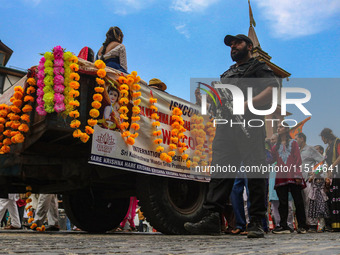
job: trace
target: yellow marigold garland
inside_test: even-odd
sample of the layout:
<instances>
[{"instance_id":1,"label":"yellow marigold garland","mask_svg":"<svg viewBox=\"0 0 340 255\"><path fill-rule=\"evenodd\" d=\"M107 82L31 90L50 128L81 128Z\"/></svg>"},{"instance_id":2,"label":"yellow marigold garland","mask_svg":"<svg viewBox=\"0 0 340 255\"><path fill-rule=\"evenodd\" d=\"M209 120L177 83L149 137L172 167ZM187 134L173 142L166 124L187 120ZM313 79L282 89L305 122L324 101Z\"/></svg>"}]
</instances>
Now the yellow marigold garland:
<instances>
[{"instance_id":1,"label":"yellow marigold garland","mask_svg":"<svg viewBox=\"0 0 340 255\"><path fill-rule=\"evenodd\" d=\"M32 205L27 205L32 202L32 200L33 199L29 198L32 194L32 187L30 186L26 186L26 192L25 196L27 197L26 202L27 206L26 206L25 210L27 211L28 221L29 225L31 223L32 223L31 226L30 227L33 231L34 229L41 232L45 231L45 227L43 224L41 227L37 227L37 224L31 222L34 222L33 214L33 210Z\"/></svg>"},{"instance_id":2,"label":"yellow marigold garland","mask_svg":"<svg viewBox=\"0 0 340 255\"><path fill-rule=\"evenodd\" d=\"M196 141L196 149L194 153L192 166L193 164L194 168L200 164L203 166L207 166L208 162L206 160L207 155L205 153L204 144L206 140L206 135L207 135L205 131L206 128L204 124L204 118L201 116L194 115L191 120L193 124L192 125L193 130L192 128L191 134L195 137ZM210 133L213 130L209 130Z\"/></svg>"},{"instance_id":3,"label":"yellow marigold garland","mask_svg":"<svg viewBox=\"0 0 340 255\"><path fill-rule=\"evenodd\" d=\"M139 124L137 123L140 119L139 115L140 111L139 105L142 101L138 98L142 95L139 91L141 87L138 83L140 81L140 77L138 76L136 71L133 71L130 75L124 76L120 76L117 81L121 84L119 88L121 97L119 101L120 107L118 111L120 114L120 118L122 121L120 126L121 130L121 134L123 138L128 145L132 145L135 143L135 139L138 137L139 133L137 132L140 128ZM130 127L133 133L127 130L129 126L128 118L127 114L129 110L127 106L129 103L129 95L131 95L131 99L133 103L131 121L131 125Z\"/></svg>"}]
</instances>

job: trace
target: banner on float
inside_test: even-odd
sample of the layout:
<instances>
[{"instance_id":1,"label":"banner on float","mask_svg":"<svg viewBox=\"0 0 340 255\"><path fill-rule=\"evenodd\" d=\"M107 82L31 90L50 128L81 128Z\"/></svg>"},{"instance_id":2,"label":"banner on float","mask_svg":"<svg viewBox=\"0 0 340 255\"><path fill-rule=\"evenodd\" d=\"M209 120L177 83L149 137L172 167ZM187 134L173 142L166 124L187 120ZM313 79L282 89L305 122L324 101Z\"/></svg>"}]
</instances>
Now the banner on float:
<instances>
[{"instance_id":1,"label":"banner on float","mask_svg":"<svg viewBox=\"0 0 340 255\"><path fill-rule=\"evenodd\" d=\"M181 156L177 150L172 162L168 163L160 159L160 153L156 151L157 144L153 142L156 137L151 134L156 130L152 125L152 121L151 116L152 112L149 101L151 97L157 98L157 102L155 105L158 109L159 121L161 124L157 129L162 131L161 137L163 141L160 145L165 148L164 152L170 151L169 146L171 134L172 114L173 107L179 107L183 113L184 127L187 131L184 134L185 136L182 142L186 143L189 148L186 152L191 160L195 151L196 139L190 135L190 118L194 115L199 113L199 106L193 104L182 99L144 85L141 85L140 121L137 121L141 128L137 131L139 135L135 140L134 145L127 145L121 135L119 128L120 121L118 112L119 106L117 101L120 95L118 90L110 84L105 88L98 124L94 128L91 155L89 162L90 163L113 168L161 176L202 181L209 181L210 178L208 173L196 173L186 166L186 161L181 158ZM134 131L128 130L132 133Z\"/></svg>"}]
</instances>

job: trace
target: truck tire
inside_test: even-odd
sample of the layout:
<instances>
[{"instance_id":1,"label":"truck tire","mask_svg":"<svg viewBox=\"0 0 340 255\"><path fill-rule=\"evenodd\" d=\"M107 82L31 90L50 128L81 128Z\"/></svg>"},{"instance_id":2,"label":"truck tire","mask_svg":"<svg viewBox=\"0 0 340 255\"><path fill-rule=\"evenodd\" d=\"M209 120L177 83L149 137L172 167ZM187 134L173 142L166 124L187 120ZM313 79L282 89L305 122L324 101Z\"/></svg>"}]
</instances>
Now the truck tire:
<instances>
[{"instance_id":1,"label":"truck tire","mask_svg":"<svg viewBox=\"0 0 340 255\"><path fill-rule=\"evenodd\" d=\"M123 198L108 200L102 198L101 193L89 189L85 189L69 194L63 194L63 204L66 213L72 223L79 228L85 231L93 233L104 233L117 227L124 217L127 212L129 205L129 198Z\"/></svg>"},{"instance_id":2,"label":"truck tire","mask_svg":"<svg viewBox=\"0 0 340 255\"><path fill-rule=\"evenodd\" d=\"M207 188L207 183L193 181L170 178L145 175L141 175L137 180L137 197L140 201L141 209L145 216L147 221L157 230L165 234L189 234L184 228L184 223L199 221L204 215L203 205Z\"/></svg>"}]
</instances>

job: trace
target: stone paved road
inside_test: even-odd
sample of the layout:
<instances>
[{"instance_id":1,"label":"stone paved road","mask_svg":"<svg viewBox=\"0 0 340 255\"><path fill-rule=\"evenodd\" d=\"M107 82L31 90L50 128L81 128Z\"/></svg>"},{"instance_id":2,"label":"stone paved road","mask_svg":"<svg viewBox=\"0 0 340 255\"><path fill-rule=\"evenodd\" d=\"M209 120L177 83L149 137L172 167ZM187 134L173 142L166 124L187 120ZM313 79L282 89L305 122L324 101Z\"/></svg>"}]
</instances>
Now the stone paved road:
<instances>
[{"instance_id":1,"label":"stone paved road","mask_svg":"<svg viewBox=\"0 0 340 255\"><path fill-rule=\"evenodd\" d=\"M214 236L170 236L159 234L133 233L111 233L98 235L90 234L83 232L50 232L40 233L28 231L0 231L0 254L66 254L70 255L81 254L340 254L340 233L302 234L281 235L267 234L265 239L248 239L243 236L232 236L228 235Z\"/></svg>"}]
</instances>

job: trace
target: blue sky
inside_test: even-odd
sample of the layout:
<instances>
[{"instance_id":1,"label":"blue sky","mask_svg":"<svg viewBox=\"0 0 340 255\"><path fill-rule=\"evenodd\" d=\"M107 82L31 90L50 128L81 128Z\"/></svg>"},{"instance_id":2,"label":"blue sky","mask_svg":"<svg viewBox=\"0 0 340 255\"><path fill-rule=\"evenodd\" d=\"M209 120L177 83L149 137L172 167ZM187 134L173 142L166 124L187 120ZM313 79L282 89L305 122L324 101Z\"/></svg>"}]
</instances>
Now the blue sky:
<instances>
[{"instance_id":1,"label":"blue sky","mask_svg":"<svg viewBox=\"0 0 340 255\"><path fill-rule=\"evenodd\" d=\"M0 0L0 40L14 50L12 57L7 65L26 69L37 64L40 58L39 54L52 49L55 45L59 45L77 54L83 46L90 46L96 53L105 39L105 34L110 26L119 26L124 34L124 43L127 49L128 71L136 70L145 82L155 77L163 80L168 86L169 93L190 100L190 78L205 77L219 77L232 63L229 52L229 48L224 45L223 39L226 34L248 33L249 24L248 5L247 0L101 0L94 1L86 0L65 1L39 0L18 0L14 1ZM340 0L251 0L255 20L257 24L255 30L263 50L270 54L273 62L299 78L338 78L340 71L340 40ZM312 90L312 99L320 105L312 113L312 120L306 125L304 130L309 137L310 144L322 143L318 135L323 127L331 127L336 135L340 136L340 122L335 109L339 109L337 93L340 88L324 91L321 85ZM319 120L325 115L329 115L327 122ZM296 117L298 121L302 120L297 112ZM322 96L319 101L314 99Z\"/></svg>"}]
</instances>

